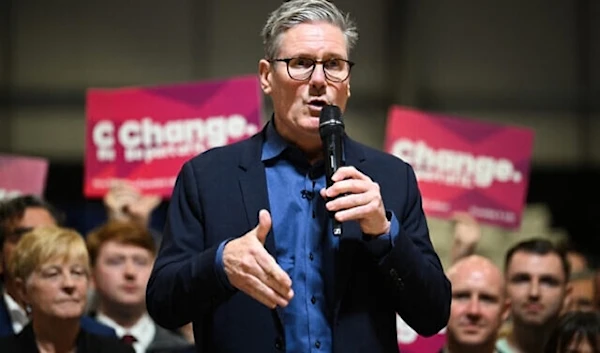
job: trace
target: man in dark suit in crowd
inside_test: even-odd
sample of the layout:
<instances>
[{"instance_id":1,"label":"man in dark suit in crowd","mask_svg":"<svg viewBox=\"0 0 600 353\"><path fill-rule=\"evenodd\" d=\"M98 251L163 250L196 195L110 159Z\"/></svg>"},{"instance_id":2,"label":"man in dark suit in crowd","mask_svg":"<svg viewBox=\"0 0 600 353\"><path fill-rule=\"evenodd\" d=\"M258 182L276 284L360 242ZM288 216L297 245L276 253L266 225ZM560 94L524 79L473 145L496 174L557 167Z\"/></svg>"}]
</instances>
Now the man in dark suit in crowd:
<instances>
[{"instance_id":1,"label":"man in dark suit in crowd","mask_svg":"<svg viewBox=\"0 0 600 353\"><path fill-rule=\"evenodd\" d=\"M62 217L54 207L38 197L27 195L22 196L0 203L0 273L2 277L0 284L0 293L2 297L0 301L0 337L18 334L27 324L29 320L25 307L18 297L15 281L6 270L6 265L14 249L22 235L39 226L54 225L61 223ZM115 336L114 330L104 325L99 323L85 315L81 320L81 327L91 333L108 336Z\"/></svg>"},{"instance_id":2,"label":"man in dark suit in crowd","mask_svg":"<svg viewBox=\"0 0 600 353\"><path fill-rule=\"evenodd\" d=\"M149 229L143 224L132 221L109 221L93 231L87 236L86 241L92 267L92 281L98 300L96 312L93 316L100 322L114 329L118 337L131 343L137 353L178 352L193 347L184 338L157 325L148 315L145 305L145 294L147 282L150 275L156 252L155 242Z\"/></svg>"},{"instance_id":3,"label":"man in dark suit in crowd","mask_svg":"<svg viewBox=\"0 0 600 353\"><path fill-rule=\"evenodd\" d=\"M451 299L450 286L431 243L414 172L409 165L393 156L367 147L343 136L345 165L332 176L333 186L326 188L318 117L324 104L337 105L344 111L350 92L350 51L358 38L354 24L330 2L323 0L293 0L283 4L271 14L263 31L266 55L259 63L260 84L263 92L271 97L274 109L273 118L259 134L237 144L211 150L189 161L182 167L172 196L162 243L147 289L147 307L155 322L173 329L193 320L196 346L199 352L397 352L396 313L420 335L433 335L445 326L448 319ZM334 236L328 210L343 224L343 236Z\"/></svg>"}]
</instances>

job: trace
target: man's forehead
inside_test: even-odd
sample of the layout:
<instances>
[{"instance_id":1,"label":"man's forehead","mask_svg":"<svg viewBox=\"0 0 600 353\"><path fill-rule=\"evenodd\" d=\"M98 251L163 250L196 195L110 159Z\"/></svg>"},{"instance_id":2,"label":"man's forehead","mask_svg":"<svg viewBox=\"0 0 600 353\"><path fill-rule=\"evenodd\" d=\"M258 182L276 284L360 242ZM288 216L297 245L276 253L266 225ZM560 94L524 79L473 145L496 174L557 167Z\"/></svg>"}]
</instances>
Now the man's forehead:
<instances>
[{"instance_id":1,"label":"man's forehead","mask_svg":"<svg viewBox=\"0 0 600 353\"><path fill-rule=\"evenodd\" d=\"M453 287L460 285L468 285L472 287L489 286L493 286L498 285L500 288L503 284L503 275L498 267L494 265L490 260L475 255L457 262L448 272L448 277L451 282Z\"/></svg>"},{"instance_id":2,"label":"man's forehead","mask_svg":"<svg viewBox=\"0 0 600 353\"><path fill-rule=\"evenodd\" d=\"M48 210L42 207L29 207L26 208L22 218L18 223L18 227L33 228L43 226L54 225L58 224L56 220Z\"/></svg>"},{"instance_id":3,"label":"man's forehead","mask_svg":"<svg viewBox=\"0 0 600 353\"><path fill-rule=\"evenodd\" d=\"M345 38L341 29L335 25L325 22L309 22L296 25L288 29L281 34L279 41L279 52L288 52L302 50L308 51L321 48L325 45L329 51L333 51L330 54L342 55L347 53L347 44Z\"/></svg>"},{"instance_id":4,"label":"man's forehead","mask_svg":"<svg viewBox=\"0 0 600 353\"><path fill-rule=\"evenodd\" d=\"M467 285L472 287L476 285L501 285L503 277L501 273L492 268L481 267L477 268L471 268L464 266L448 276L453 286L463 286Z\"/></svg>"},{"instance_id":5,"label":"man's forehead","mask_svg":"<svg viewBox=\"0 0 600 353\"><path fill-rule=\"evenodd\" d=\"M519 274L534 276L553 276L561 278L565 276L560 257L556 254L552 253L544 254L545 255L523 252L519 252L514 254L506 269L506 277L509 278Z\"/></svg>"},{"instance_id":6,"label":"man's forehead","mask_svg":"<svg viewBox=\"0 0 600 353\"><path fill-rule=\"evenodd\" d=\"M144 255L153 256L151 251L142 246L130 243L126 243L113 240L108 240L101 245L100 249L99 254L108 256L113 255Z\"/></svg>"}]
</instances>

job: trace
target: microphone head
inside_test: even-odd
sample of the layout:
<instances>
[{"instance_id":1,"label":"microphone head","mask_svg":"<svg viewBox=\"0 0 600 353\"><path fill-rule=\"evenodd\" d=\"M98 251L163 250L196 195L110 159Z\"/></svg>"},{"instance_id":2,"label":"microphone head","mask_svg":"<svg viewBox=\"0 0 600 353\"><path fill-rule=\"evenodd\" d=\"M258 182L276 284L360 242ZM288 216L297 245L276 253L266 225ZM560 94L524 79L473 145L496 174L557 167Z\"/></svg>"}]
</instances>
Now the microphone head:
<instances>
[{"instance_id":1,"label":"microphone head","mask_svg":"<svg viewBox=\"0 0 600 353\"><path fill-rule=\"evenodd\" d=\"M342 116L341 110L338 106L332 105L326 105L322 107L320 114L319 127L320 134L322 138L325 136L331 135L333 133L343 134L345 127Z\"/></svg>"}]
</instances>

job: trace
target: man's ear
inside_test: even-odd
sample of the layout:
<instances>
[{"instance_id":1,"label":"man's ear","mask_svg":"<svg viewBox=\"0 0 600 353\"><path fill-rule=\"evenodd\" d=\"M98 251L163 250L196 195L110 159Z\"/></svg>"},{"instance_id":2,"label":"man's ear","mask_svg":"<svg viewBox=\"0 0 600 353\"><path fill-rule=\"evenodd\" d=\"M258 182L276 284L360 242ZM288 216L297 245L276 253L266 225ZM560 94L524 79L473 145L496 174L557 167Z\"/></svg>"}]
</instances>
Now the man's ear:
<instances>
[{"instance_id":1,"label":"man's ear","mask_svg":"<svg viewBox=\"0 0 600 353\"><path fill-rule=\"evenodd\" d=\"M273 73L271 69L271 63L265 59L261 59L258 65L258 69L260 81L260 85L262 90L264 94L269 95L272 91L272 81L271 83Z\"/></svg>"},{"instance_id":2,"label":"man's ear","mask_svg":"<svg viewBox=\"0 0 600 353\"><path fill-rule=\"evenodd\" d=\"M349 98L351 95L351 91L350 84L348 84L347 87L347 97Z\"/></svg>"}]
</instances>

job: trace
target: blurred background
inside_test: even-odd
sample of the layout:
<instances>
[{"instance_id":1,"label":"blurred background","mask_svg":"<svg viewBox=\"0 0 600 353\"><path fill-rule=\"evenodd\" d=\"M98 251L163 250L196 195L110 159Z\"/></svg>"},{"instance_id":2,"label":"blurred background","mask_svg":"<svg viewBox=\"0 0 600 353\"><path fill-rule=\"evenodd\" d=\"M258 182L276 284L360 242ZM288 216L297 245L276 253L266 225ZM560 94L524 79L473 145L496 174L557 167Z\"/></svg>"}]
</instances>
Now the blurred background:
<instances>
[{"instance_id":1,"label":"blurred background","mask_svg":"<svg viewBox=\"0 0 600 353\"><path fill-rule=\"evenodd\" d=\"M361 39L351 57L356 63L352 78L352 94L346 115L348 134L373 147L382 148L388 109L393 103L425 110L532 128L536 135L526 217L521 233L545 232L571 238L583 250L597 257L600 248L600 33L600 0L540 0L491 2L471 0L335 0L336 4L357 20ZM48 157L50 161L46 198L66 212L69 224L84 233L106 217L100 200L85 200L82 195L86 89L93 87L107 88L195 81L255 73L262 54L260 31L268 13L277 7L281 1L207 0L136 1L106 0L0 0L0 152ZM154 214L153 225L161 229L167 202L163 203ZM445 226L431 222L432 234ZM270 102L265 99L265 119L270 113Z\"/></svg>"}]
</instances>

